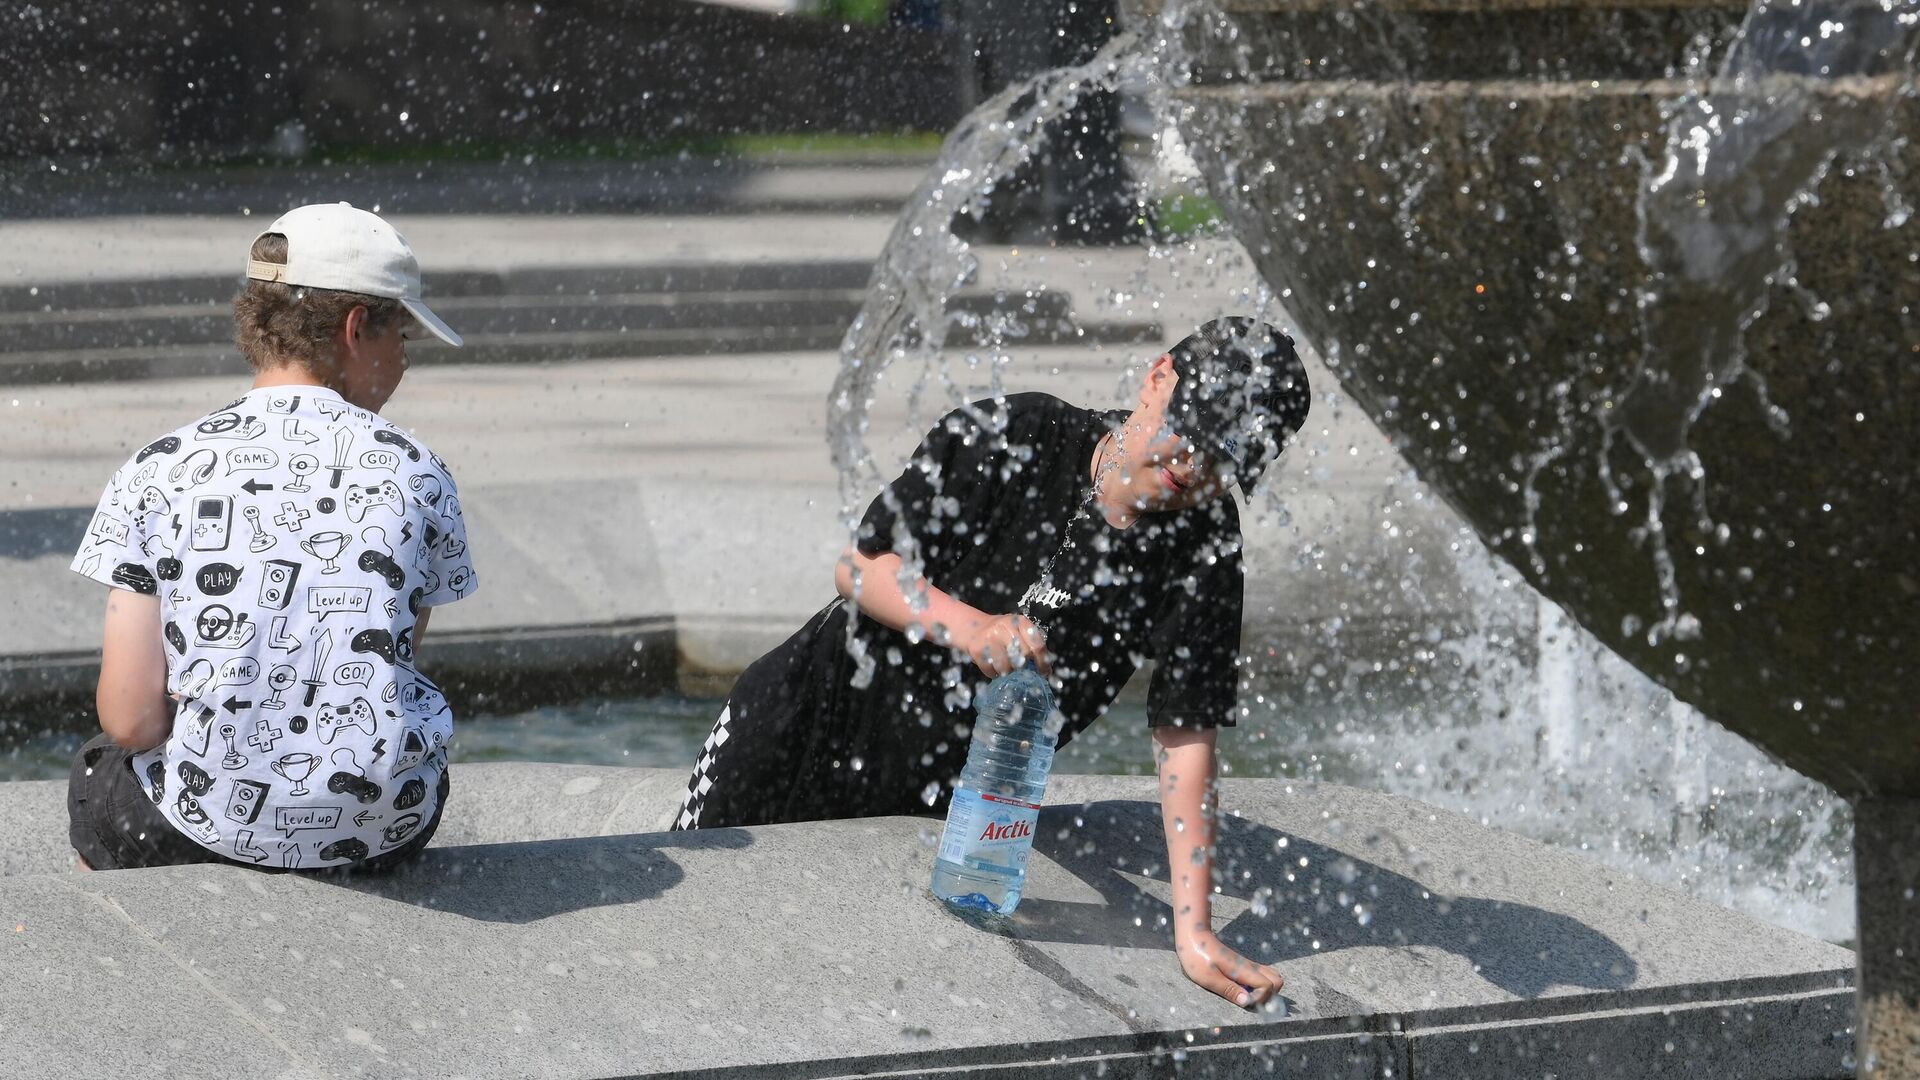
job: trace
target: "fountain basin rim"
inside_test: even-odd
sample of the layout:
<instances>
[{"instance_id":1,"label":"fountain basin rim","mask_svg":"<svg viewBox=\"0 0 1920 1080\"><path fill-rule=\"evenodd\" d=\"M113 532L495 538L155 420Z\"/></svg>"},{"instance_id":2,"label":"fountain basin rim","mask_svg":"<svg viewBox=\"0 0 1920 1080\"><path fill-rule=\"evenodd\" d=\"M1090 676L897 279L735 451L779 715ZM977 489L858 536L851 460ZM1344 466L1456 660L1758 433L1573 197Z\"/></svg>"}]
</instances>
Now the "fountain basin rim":
<instances>
[{"instance_id":1,"label":"fountain basin rim","mask_svg":"<svg viewBox=\"0 0 1920 1080\"><path fill-rule=\"evenodd\" d=\"M1298 101L1324 97L1389 98L1402 96L1565 99L1594 96L1674 99L1703 92L1717 100L1753 99L1757 105L1779 92L1794 91L1844 101L1881 99L1909 90L1920 91L1920 74L1890 73L1878 75L1829 77L1778 75L1746 80L1716 79L1595 80L1491 79L1418 81L1331 79L1279 84L1230 82L1190 85L1174 92L1182 100Z\"/></svg>"},{"instance_id":2,"label":"fountain basin rim","mask_svg":"<svg viewBox=\"0 0 1920 1080\"><path fill-rule=\"evenodd\" d=\"M1586 9L1639 10L1718 9L1743 12L1750 6L1743 0L1581 0L1374 0L1368 6L1378 11L1453 14L1499 13L1521 11L1553 11ZM1227 14L1269 14L1337 12L1353 10L1353 0L1213 0L1205 6L1214 11ZM1139 11L1156 15L1168 6L1165 0L1137 0ZM1857 0L1855 7L1877 6L1874 0Z\"/></svg>"}]
</instances>

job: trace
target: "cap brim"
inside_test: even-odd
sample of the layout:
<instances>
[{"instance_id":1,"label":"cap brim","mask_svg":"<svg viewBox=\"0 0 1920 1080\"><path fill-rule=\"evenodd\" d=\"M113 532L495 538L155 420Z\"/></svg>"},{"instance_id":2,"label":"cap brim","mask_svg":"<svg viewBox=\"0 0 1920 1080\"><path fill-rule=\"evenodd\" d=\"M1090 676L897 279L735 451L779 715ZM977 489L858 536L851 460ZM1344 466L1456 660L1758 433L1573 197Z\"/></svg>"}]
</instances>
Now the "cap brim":
<instances>
[{"instance_id":1,"label":"cap brim","mask_svg":"<svg viewBox=\"0 0 1920 1080\"><path fill-rule=\"evenodd\" d=\"M402 298L401 303L413 318L439 339L452 346L460 348L463 344L463 338L436 315L420 300Z\"/></svg>"}]
</instances>

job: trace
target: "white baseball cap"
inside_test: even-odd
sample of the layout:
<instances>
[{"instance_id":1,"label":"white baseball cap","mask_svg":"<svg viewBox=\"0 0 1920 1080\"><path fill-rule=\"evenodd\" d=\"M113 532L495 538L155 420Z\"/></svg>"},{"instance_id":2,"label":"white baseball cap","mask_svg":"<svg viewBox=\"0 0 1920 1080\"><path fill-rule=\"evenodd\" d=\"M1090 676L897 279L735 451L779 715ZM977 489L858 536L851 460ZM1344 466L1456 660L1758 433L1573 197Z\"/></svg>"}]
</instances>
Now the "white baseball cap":
<instances>
[{"instance_id":1,"label":"white baseball cap","mask_svg":"<svg viewBox=\"0 0 1920 1080\"><path fill-rule=\"evenodd\" d=\"M284 214L260 235L276 233L286 236L288 252L285 265L248 259L246 276L250 279L343 291L398 300L419 324L450 345L461 346L464 340L422 302L418 261L406 240L391 225L373 213L341 203L303 205Z\"/></svg>"}]
</instances>

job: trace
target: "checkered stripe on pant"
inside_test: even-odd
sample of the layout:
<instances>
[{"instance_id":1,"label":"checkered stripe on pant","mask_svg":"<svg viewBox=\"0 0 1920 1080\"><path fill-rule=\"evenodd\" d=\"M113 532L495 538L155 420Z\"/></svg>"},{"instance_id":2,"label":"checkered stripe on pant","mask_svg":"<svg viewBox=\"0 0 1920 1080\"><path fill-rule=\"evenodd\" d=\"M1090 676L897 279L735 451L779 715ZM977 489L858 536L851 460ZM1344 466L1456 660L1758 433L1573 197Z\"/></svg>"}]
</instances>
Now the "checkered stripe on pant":
<instances>
[{"instance_id":1,"label":"checkered stripe on pant","mask_svg":"<svg viewBox=\"0 0 1920 1080\"><path fill-rule=\"evenodd\" d=\"M674 826L676 830L697 830L706 797L714 783L714 766L717 752L729 740L730 705L723 709L703 746L702 753L689 780L688 789Z\"/></svg>"}]
</instances>

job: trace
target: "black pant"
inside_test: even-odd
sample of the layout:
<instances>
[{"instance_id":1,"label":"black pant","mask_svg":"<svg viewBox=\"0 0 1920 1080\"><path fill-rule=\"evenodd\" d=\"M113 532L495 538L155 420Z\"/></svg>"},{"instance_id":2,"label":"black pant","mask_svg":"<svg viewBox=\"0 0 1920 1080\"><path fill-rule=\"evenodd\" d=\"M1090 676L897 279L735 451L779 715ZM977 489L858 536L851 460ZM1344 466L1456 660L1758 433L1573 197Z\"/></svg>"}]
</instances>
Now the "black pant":
<instances>
[{"instance_id":1,"label":"black pant","mask_svg":"<svg viewBox=\"0 0 1920 1080\"><path fill-rule=\"evenodd\" d=\"M786 642L743 671L701 751L673 829L682 830L880 816L944 813L967 752L967 740L949 726L924 726L893 708L879 707L848 685L850 662L845 660L844 627L851 605L841 602L827 606ZM937 686L937 671L922 681Z\"/></svg>"},{"instance_id":2,"label":"black pant","mask_svg":"<svg viewBox=\"0 0 1920 1080\"><path fill-rule=\"evenodd\" d=\"M282 869L226 858L180 833L152 801L133 769L134 751L125 750L102 733L86 743L76 756L70 776L68 798L71 846L95 870L123 869L206 863L227 863L275 873ZM445 771L439 782L439 799L434 817L405 845L362 862L321 868L328 871L383 872L406 861L425 847L436 831L451 787Z\"/></svg>"}]
</instances>

